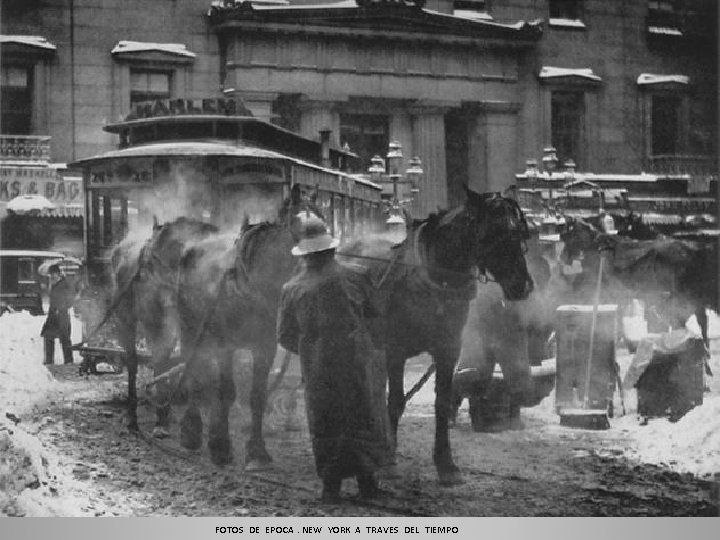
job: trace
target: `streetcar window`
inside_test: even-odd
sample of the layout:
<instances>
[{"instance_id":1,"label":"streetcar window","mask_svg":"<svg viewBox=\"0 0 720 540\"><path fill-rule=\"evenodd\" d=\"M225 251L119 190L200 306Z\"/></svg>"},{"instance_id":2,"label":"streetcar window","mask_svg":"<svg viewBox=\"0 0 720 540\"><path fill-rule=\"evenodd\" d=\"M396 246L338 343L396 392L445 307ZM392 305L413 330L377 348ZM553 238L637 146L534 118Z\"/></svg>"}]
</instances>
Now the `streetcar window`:
<instances>
[{"instance_id":1,"label":"streetcar window","mask_svg":"<svg viewBox=\"0 0 720 540\"><path fill-rule=\"evenodd\" d=\"M354 236L354 223L353 219L354 215L354 200L348 197L345 201L344 230L345 235L344 240L348 240Z\"/></svg>"},{"instance_id":2,"label":"streetcar window","mask_svg":"<svg viewBox=\"0 0 720 540\"><path fill-rule=\"evenodd\" d=\"M344 201L342 195L333 195L333 211L332 215L333 231L333 235L341 240L344 239L343 216L344 218Z\"/></svg>"},{"instance_id":3,"label":"streetcar window","mask_svg":"<svg viewBox=\"0 0 720 540\"><path fill-rule=\"evenodd\" d=\"M137 209L134 202L130 203L127 198L107 193L102 195L93 194L91 208L91 215L89 221L89 228L90 244L97 248L103 248L110 247L117 243L127 235L130 226L129 215L132 208L133 215L137 215Z\"/></svg>"},{"instance_id":4,"label":"streetcar window","mask_svg":"<svg viewBox=\"0 0 720 540\"><path fill-rule=\"evenodd\" d=\"M359 199L352 201L354 202L353 209L354 214L353 218L354 230L354 236L360 236L366 234L365 225L363 219L363 201Z\"/></svg>"},{"instance_id":5,"label":"streetcar window","mask_svg":"<svg viewBox=\"0 0 720 540\"><path fill-rule=\"evenodd\" d=\"M333 224L331 219L332 213L332 195L329 193L324 191L320 191L316 203L322 213L324 218L328 223L330 229L330 233L334 235Z\"/></svg>"}]
</instances>

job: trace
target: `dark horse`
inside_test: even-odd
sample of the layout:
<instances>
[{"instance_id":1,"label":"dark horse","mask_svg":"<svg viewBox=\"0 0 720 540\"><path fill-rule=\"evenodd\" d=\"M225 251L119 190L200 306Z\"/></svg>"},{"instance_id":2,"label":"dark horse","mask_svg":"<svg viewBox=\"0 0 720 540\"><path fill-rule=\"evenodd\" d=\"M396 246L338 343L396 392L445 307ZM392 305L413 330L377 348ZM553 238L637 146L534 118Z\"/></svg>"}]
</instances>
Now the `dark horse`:
<instances>
[{"instance_id":1,"label":"dark horse","mask_svg":"<svg viewBox=\"0 0 720 540\"><path fill-rule=\"evenodd\" d=\"M607 268L605 285L608 289L606 298L621 305L633 297L642 298L652 307L672 326L682 326L691 314L695 314L704 342L708 343L706 308L718 309L717 241L710 244L664 237L660 236L651 240L634 240L618 235L607 235L598 230L591 224L581 219L568 219L566 231L560 234L564 245L561 257L566 264L583 256L584 273L575 285L576 290L592 290L601 253L606 254L610 263Z\"/></svg>"},{"instance_id":2,"label":"dark horse","mask_svg":"<svg viewBox=\"0 0 720 540\"><path fill-rule=\"evenodd\" d=\"M364 266L375 281L384 311L382 319L387 359L389 383L388 407L395 445L399 420L406 405L403 382L405 362L409 358L427 351L432 356L436 371L436 381L434 461L441 483L450 484L461 481L460 471L453 461L448 435L448 425L451 412L453 371L460 352L462 331L467 318L469 302L475 296L477 272L489 272L501 286L506 297L511 300L525 299L534 287L524 257L524 241L529 237L527 224L517 202L496 194L477 194L467 189L467 203L457 208L438 212L409 226L407 238L401 245L393 247L391 243L364 239L348 246L340 252L344 261Z\"/></svg>"},{"instance_id":3,"label":"dark horse","mask_svg":"<svg viewBox=\"0 0 720 540\"><path fill-rule=\"evenodd\" d=\"M152 356L152 365L156 375L168 369L171 355L179 339L179 319L177 307L177 288L181 257L188 244L216 233L217 229L210 224L185 218L180 218L160 226L155 224L151 237L145 241L127 239L117 245L112 253L111 259L114 282L113 302L117 323L117 335L121 346L126 352L125 362L128 372L129 423L131 429L137 430L137 392L136 383L138 364L137 344L140 326ZM157 408L157 430L162 431L168 426L170 408L168 403Z\"/></svg>"},{"instance_id":4,"label":"dark horse","mask_svg":"<svg viewBox=\"0 0 720 540\"><path fill-rule=\"evenodd\" d=\"M276 350L276 322L282 287L296 269L297 259L291 255L291 249L298 239L298 213L308 211L322 217L312 198L303 197L297 184L292 190L291 197L284 202L275 221L244 226L238 238L215 236L197 244L183 257L180 287L180 305L182 349L186 365L185 372L190 394L189 404L181 423L181 445L194 450L202 445L202 420L200 409L205 402L210 406L208 444L212 461L220 466L233 460L229 433L228 416L236 394L233 372L233 354L238 349L250 350L252 354L251 429L245 456L247 468L251 470L267 466L272 460L265 447L262 430L262 422L266 404L268 376Z\"/></svg>"}]
</instances>

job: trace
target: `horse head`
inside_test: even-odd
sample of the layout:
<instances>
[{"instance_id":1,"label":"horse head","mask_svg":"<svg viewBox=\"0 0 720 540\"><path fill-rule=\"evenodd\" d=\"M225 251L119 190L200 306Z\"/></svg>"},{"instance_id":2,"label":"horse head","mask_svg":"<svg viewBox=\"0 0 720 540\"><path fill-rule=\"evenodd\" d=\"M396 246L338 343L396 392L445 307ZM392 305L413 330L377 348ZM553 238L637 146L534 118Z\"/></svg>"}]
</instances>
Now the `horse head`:
<instances>
[{"instance_id":1,"label":"horse head","mask_svg":"<svg viewBox=\"0 0 720 540\"><path fill-rule=\"evenodd\" d=\"M477 267L481 272L489 271L502 288L505 296L508 300L523 300L532 292L534 285L525 260L526 242L529 238L529 230L527 222L517 202L513 198L504 197L498 193L478 194L466 188L467 198L465 206L466 211L472 221L474 234L473 253Z\"/></svg>"},{"instance_id":2,"label":"horse head","mask_svg":"<svg viewBox=\"0 0 720 540\"><path fill-rule=\"evenodd\" d=\"M219 231L215 226L202 221L181 217L173 221L160 225L145 244L141 258L141 262L147 270L160 273L175 273L188 243L194 241L202 239Z\"/></svg>"},{"instance_id":3,"label":"horse head","mask_svg":"<svg viewBox=\"0 0 720 540\"><path fill-rule=\"evenodd\" d=\"M573 260L582 258L587 253L593 253L598 252L603 249L612 249L616 241L616 237L604 233L591 224L590 222L580 218L574 218L568 217L566 220L566 226L564 231L560 234L560 238L564 245L560 258L564 264L571 264Z\"/></svg>"}]
</instances>

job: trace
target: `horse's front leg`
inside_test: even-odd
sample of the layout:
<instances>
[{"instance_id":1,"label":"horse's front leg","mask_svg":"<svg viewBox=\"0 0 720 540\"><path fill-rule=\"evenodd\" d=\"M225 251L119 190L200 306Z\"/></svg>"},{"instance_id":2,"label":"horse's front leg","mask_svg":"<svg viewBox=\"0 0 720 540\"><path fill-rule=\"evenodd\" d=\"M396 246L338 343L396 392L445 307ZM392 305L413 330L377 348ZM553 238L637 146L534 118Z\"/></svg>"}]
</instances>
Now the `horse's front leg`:
<instances>
[{"instance_id":1,"label":"horse's front leg","mask_svg":"<svg viewBox=\"0 0 720 540\"><path fill-rule=\"evenodd\" d=\"M212 346L208 343L203 343L203 355L197 359L184 354L185 366L186 371L183 376L184 386L180 390L186 393L188 403L180 423L180 444L185 448L191 450L197 450L202 446L203 424L201 409L204 393L208 391L208 387L212 385L211 360L207 355ZM189 350L183 341L183 347L185 351ZM200 354L194 350L195 355Z\"/></svg>"},{"instance_id":2,"label":"horse's front leg","mask_svg":"<svg viewBox=\"0 0 720 540\"><path fill-rule=\"evenodd\" d=\"M152 339L151 343L153 376L156 378L173 368L171 356L176 343L177 328L164 321L162 327ZM175 391L167 382L155 384L156 392L155 404L156 418L156 424L153 430L153 437L164 438L169 436L168 428L170 424L171 406Z\"/></svg>"},{"instance_id":3,"label":"horse's front leg","mask_svg":"<svg viewBox=\"0 0 720 540\"><path fill-rule=\"evenodd\" d=\"M219 352L217 360L217 370L214 374L212 383L213 393L211 400L210 420L208 438L208 445L212 461L217 465L224 465L232 462L232 447L229 432L229 415L230 409L236 398L233 368L233 350L227 347Z\"/></svg>"},{"instance_id":4,"label":"horse's front leg","mask_svg":"<svg viewBox=\"0 0 720 540\"><path fill-rule=\"evenodd\" d=\"M388 389L388 413L390 424L390 447L392 454L392 458L393 464L396 460L397 444L397 434L400 419L405 409L406 404L404 390L404 371L406 359L401 353L389 351L387 357Z\"/></svg>"},{"instance_id":5,"label":"horse's front leg","mask_svg":"<svg viewBox=\"0 0 720 540\"><path fill-rule=\"evenodd\" d=\"M462 482L460 471L453 461L449 440L448 426L452 411L452 380L455 363L457 356L445 352L432 355L436 368L436 391L435 410L436 424L434 450L433 456L440 483L444 485L450 485L457 484Z\"/></svg>"},{"instance_id":6,"label":"horse's front leg","mask_svg":"<svg viewBox=\"0 0 720 540\"><path fill-rule=\"evenodd\" d=\"M137 322L134 320L121 320L119 326L118 337L121 347L125 350L126 354L124 362L128 373L128 426L130 430L135 432L139 431L137 412L137 382L138 360L136 346L136 336Z\"/></svg>"},{"instance_id":7,"label":"horse's front leg","mask_svg":"<svg viewBox=\"0 0 720 540\"><path fill-rule=\"evenodd\" d=\"M250 437L246 444L246 470L255 471L267 469L272 462L272 458L266 449L263 434L263 419L267 402L267 390L269 373L276 348L275 342L269 340L266 344L252 348L253 362L253 374L250 401L251 415L251 430Z\"/></svg>"}]
</instances>

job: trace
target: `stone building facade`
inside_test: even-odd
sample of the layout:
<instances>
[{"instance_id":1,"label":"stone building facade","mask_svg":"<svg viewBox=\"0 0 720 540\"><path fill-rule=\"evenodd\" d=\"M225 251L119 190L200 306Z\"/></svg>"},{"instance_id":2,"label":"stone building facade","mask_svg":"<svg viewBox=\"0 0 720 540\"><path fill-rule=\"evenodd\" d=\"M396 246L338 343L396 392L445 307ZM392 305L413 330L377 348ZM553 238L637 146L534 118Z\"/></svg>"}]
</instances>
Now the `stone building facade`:
<instances>
[{"instance_id":1,"label":"stone building facade","mask_svg":"<svg viewBox=\"0 0 720 540\"><path fill-rule=\"evenodd\" d=\"M3 0L1 26L3 136L51 136L52 161L69 162L115 148L118 140L101 128L128 113L135 102L160 97L196 99L233 95L242 98L252 113L314 138L321 129L330 128L332 144L356 151L367 166L372 155L386 151L389 141L399 140L406 160L415 155L421 157L425 171L414 211L418 216L459 201L464 183L479 191L500 190L510 185L529 157L540 157L544 146L555 145L562 160L573 159L581 170L608 173L715 171L717 152L717 5L709 0L662 1L548 0L428 0L424 2L384 0L259 0L255 2L185 0Z\"/></svg>"}]
</instances>

